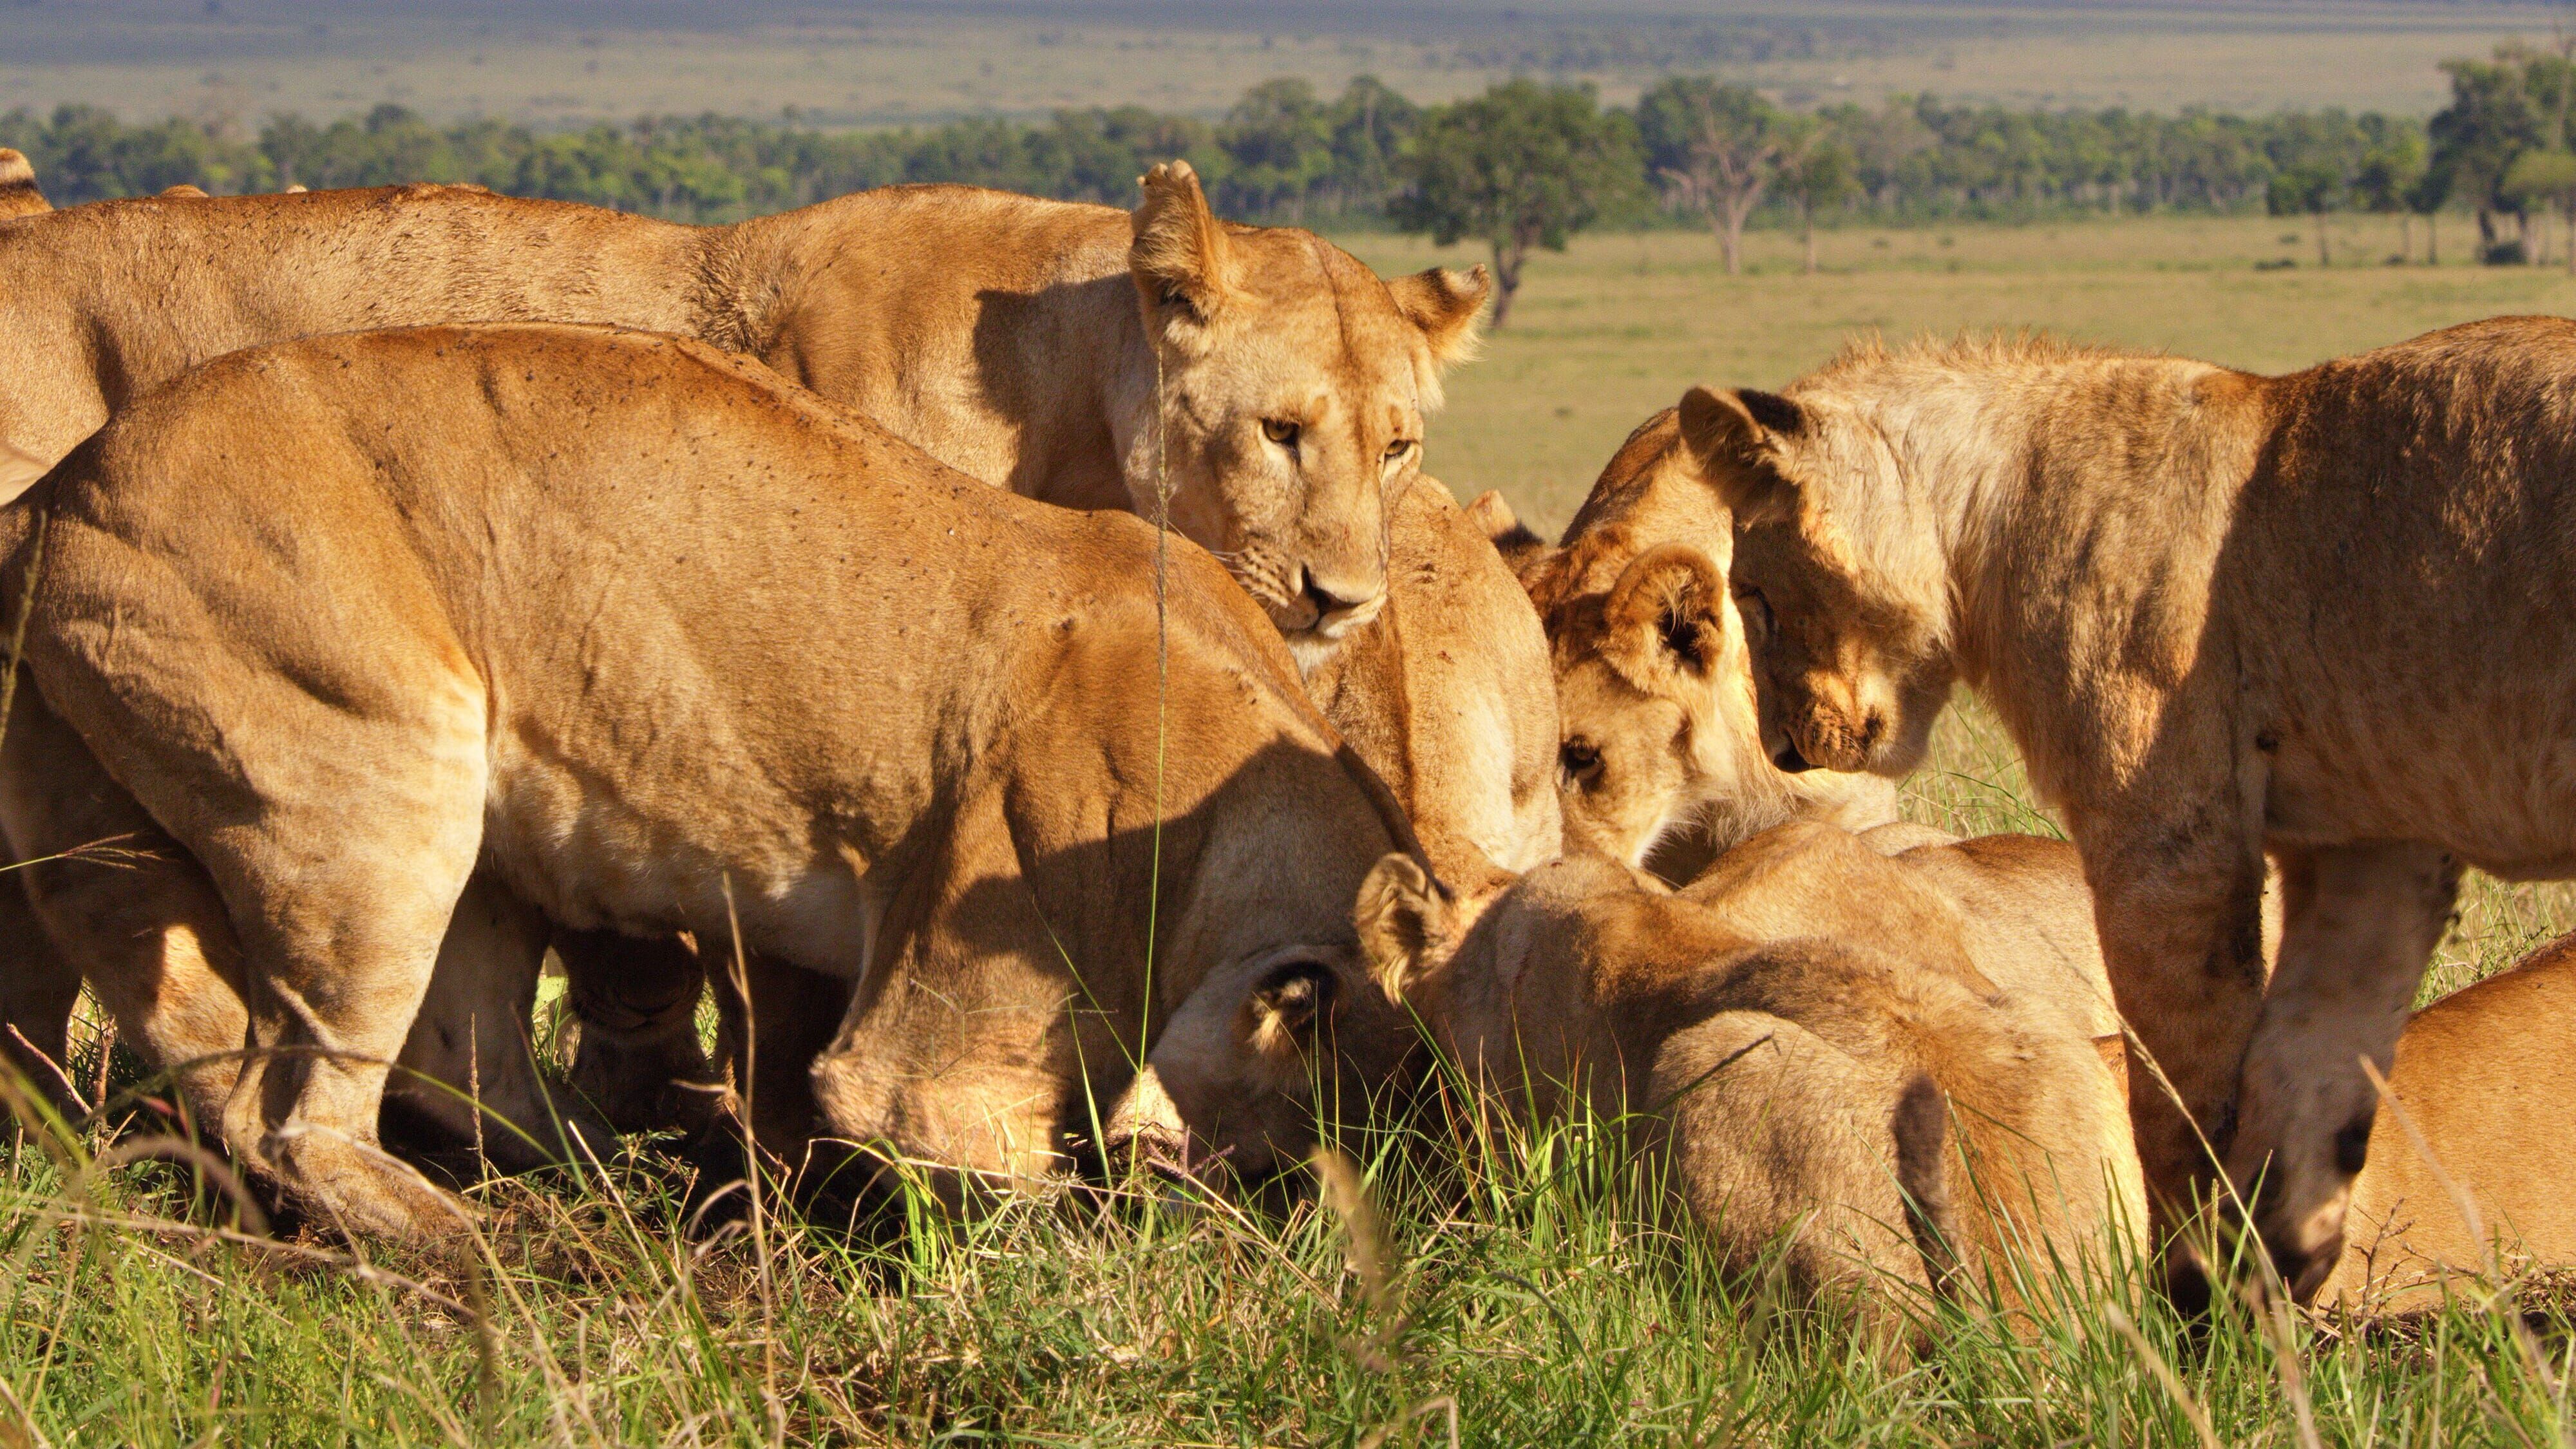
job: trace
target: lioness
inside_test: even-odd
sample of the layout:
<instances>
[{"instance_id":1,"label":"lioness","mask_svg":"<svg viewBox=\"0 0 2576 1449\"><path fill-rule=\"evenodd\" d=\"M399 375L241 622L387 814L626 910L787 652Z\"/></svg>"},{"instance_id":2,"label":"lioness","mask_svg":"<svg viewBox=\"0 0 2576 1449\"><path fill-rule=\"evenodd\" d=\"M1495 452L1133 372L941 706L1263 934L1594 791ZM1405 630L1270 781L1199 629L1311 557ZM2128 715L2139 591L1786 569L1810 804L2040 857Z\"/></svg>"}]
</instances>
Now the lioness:
<instances>
[{"instance_id":1,"label":"lioness","mask_svg":"<svg viewBox=\"0 0 2576 1449\"><path fill-rule=\"evenodd\" d=\"M32 167L24 154L12 148L0 147L0 220L47 213L53 209L40 190Z\"/></svg>"},{"instance_id":2,"label":"lioness","mask_svg":"<svg viewBox=\"0 0 2576 1449\"><path fill-rule=\"evenodd\" d=\"M1555 857L1561 849L1562 818L1557 793L1556 707L1545 638L1533 609L1494 547L1437 480L1426 476L1391 505L1388 605L1378 617L1305 675L1309 694L1360 756L1397 795L1435 872L1448 879L1475 880L1497 868L1519 872Z\"/></svg>"},{"instance_id":3,"label":"lioness","mask_svg":"<svg viewBox=\"0 0 2576 1449\"><path fill-rule=\"evenodd\" d=\"M153 200L89 204L7 234L0 260L13 285L0 304L0 435L22 460L7 483L22 487L132 394L226 350L291 336L359 328L479 320L589 320L694 335L751 356L878 421L966 473L1060 505L1168 512L1181 531L1219 554L1286 632L1326 640L1368 616L1384 588L1383 491L1414 476L1424 414L1438 405L1440 368L1469 351L1488 285L1482 272L1432 270L1388 282L1306 231L1229 225L1214 218L1186 162L1153 168L1133 213L952 186L888 187L722 228L688 227L571 204L495 196L479 188L431 186L221 198L179 208Z\"/></svg>"},{"instance_id":4,"label":"lioness","mask_svg":"<svg viewBox=\"0 0 2576 1449\"><path fill-rule=\"evenodd\" d=\"M1155 511L1166 488L1175 525L1215 550L1309 658L1379 607L1385 545L1381 490L1400 490L1418 468L1422 415L1438 401L1438 370L1470 349L1486 279L1437 269L1387 282L1305 231L1227 226L1212 217L1190 167L1180 163L1149 172L1133 214L956 187L889 187L730 227L692 228L587 207L432 186L249 197L92 203L0 234L0 498L25 486L134 395L222 352L299 335L435 322L520 319L611 322L693 335L757 356L985 481L1060 504ZM203 976L189 932L190 885L161 871L148 844L129 870L57 862L24 872L52 939L90 975L141 983ZM114 834L154 835L146 820L105 820L79 778L48 776L0 790L0 802L58 789L73 798L39 810L0 809L0 830L16 860L51 858ZM62 1056L69 990L64 959L0 942L0 1017L48 1056ZM621 1036L672 1044L685 1068L691 979L644 992L665 1009L629 1034L588 1023L583 1052ZM43 731L40 702L22 697L16 729ZM654 1080L631 1065L598 1067L592 1080ZM43 829L46 819L117 828L70 836Z\"/></svg>"},{"instance_id":5,"label":"lioness","mask_svg":"<svg viewBox=\"0 0 2576 1449\"><path fill-rule=\"evenodd\" d=\"M2133 1065L2133 1111L2162 1212L2179 1212L2208 1187L2202 1132L2254 1204L2254 1222L2290 1283L2312 1293L2338 1258L2348 1185L2366 1160L2376 1099L2359 1060L2385 1064L2466 862L2514 879L2576 872L2576 777L2554 763L2576 731L2576 694L2561 681L2576 631L2557 604L2576 584L2564 519L2576 508L2576 407L2561 384L2576 359L2576 323L2519 317L2472 324L2278 378L2191 361L2034 342L1852 351L1780 394L1692 392L1681 422L1737 516L1733 582L1754 615L1768 741L1785 767L1910 769L1955 679L1987 695L2084 853L2119 1004L2178 1090L2181 1109ZM2258 951L2257 906L2267 848L2282 870L2287 921L2267 1000Z\"/></svg>"},{"instance_id":6,"label":"lioness","mask_svg":"<svg viewBox=\"0 0 2576 1449\"><path fill-rule=\"evenodd\" d=\"M512 895L564 924L738 940L761 957L859 982L848 1016L811 1076L827 1129L894 1161L1011 1179L1047 1171L1077 1101L1112 1096L1160 1020L1213 968L1351 958L1348 904L1370 864L1402 838L1401 815L1304 698L1278 632L1196 546L1173 540L1160 600L1155 530L1125 515L1068 513L988 488L750 363L688 340L561 326L380 330L240 351L135 402L1 518L9 597L33 584L27 665L46 702L181 847L238 945L253 1047L219 1108L225 1145L286 1197L351 1233L422 1236L455 1208L371 1149L385 1061L402 1043L459 891L481 861ZM41 573L29 578L36 518L47 517ZM444 399L436 429L417 425L425 398Z\"/></svg>"},{"instance_id":7,"label":"lioness","mask_svg":"<svg viewBox=\"0 0 2576 1449\"><path fill-rule=\"evenodd\" d=\"M1688 879L1717 854L1760 831L1793 818L1817 819L1861 831L1896 820L1894 784L1866 773L1780 772L1762 748L1744 631L1723 576L1732 545L1731 517L1680 437L1675 410L1668 408L1639 426L1605 467L1557 546L1548 548L1519 525L1496 495L1477 500L1478 517L1511 559L1541 616L1549 641L1557 687L1566 829L1573 843Z\"/></svg>"},{"instance_id":8,"label":"lioness","mask_svg":"<svg viewBox=\"0 0 2576 1449\"><path fill-rule=\"evenodd\" d=\"M1304 677L1310 698L1399 801L1427 862L1442 879L1478 880L1500 869L1519 871L1556 857L1562 845L1555 765L1555 712L1545 640L1530 604L1496 551L1441 484L1427 475L1391 505L1388 596L1385 609ZM848 985L765 961L744 962L751 1011L719 980L726 1060L749 1101L754 1139L791 1166L802 1166L818 1124L811 1096L800 1081L808 1061L825 1046ZM1122 1124L1119 1137L1175 1141L1175 1123ZM586 1033L594 1020L630 1016L614 1008L581 1012ZM600 1092L613 1101L636 1093ZM576 1086L594 1085L577 1071Z\"/></svg>"},{"instance_id":9,"label":"lioness","mask_svg":"<svg viewBox=\"0 0 2576 1449\"><path fill-rule=\"evenodd\" d=\"M1415 1071L1413 1012L1471 1079L1542 1119L1585 1105L1607 1123L1630 1117L1670 1159L1672 1187L1732 1262L1747 1265L1787 1233L1789 1269L1810 1287L1856 1284L1879 1272L1922 1286L1959 1267L2010 1292L2005 1246L2082 1253L2101 1246L2106 1227L2138 1231L2144 1211L2115 1082L2086 1031L2086 1004L2057 985L2000 985L1980 966L2007 957L1947 898L1844 831L1794 824L1749 841L1692 890L1675 896L1600 855L1579 855L1456 897L1397 857L1373 871L1356 909L1369 975L1304 963L1214 975L1165 1033L1136 1089L1188 1129L1196 1150L1250 1178L1294 1162L1315 1133L1316 1110L1359 1102Z\"/></svg>"},{"instance_id":10,"label":"lioness","mask_svg":"<svg viewBox=\"0 0 2576 1449\"><path fill-rule=\"evenodd\" d=\"M2549 943L2507 970L2442 998L2413 1016L2400 1034L2388 1083L2398 1110L2382 1105L2374 1121L2367 1164L2354 1181L2344 1253L2319 1293L2319 1303L2343 1302L2365 1310L2404 1309L2439 1301L2444 1277L2576 1266L2576 1199L2566 1182L2567 1150L2576 1119L2576 935Z\"/></svg>"},{"instance_id":11,"label":"lioness","mask_svg":"<svg viewBox=\"0 0 2576 1449\"><path fill-rule=\"evenodd\" d=\"M1726 911L1737 928L1760 940L1829 935L1900 952L1906 943L1905 910L1934 921L1939 938L1959 941L1982 978L2005 991L2058 1036L2091 1041L2104 1060L2116 1060L2120 1023L2112 1007L2076 853L2062 842L2015 835L1960 841L1907 825L1854 834L1803 822L1765 832L1724 855L1680 894ZM1407 1005L1393 1005L1361 976L1313 991L1281 972L1278 979L1216 978L1183 1008L1153 1054L1136 1100L1122 1103L1118 1134L1191 1141L1191 1158L1218 1160L1255 1178L1302 1159L1318 1126L1409 1075L1405 1063L1420 1041ZM1338 1044L1320 1055L1310 1050L1315 1033L1256 1030L1284 988ZM1511 877L1491 871L1468 880L1461 898L1482 899L1500 893ZM1335 1094L1319 1104L1312 1092L1320 1084Z\"/></svg>"}]
</instances>

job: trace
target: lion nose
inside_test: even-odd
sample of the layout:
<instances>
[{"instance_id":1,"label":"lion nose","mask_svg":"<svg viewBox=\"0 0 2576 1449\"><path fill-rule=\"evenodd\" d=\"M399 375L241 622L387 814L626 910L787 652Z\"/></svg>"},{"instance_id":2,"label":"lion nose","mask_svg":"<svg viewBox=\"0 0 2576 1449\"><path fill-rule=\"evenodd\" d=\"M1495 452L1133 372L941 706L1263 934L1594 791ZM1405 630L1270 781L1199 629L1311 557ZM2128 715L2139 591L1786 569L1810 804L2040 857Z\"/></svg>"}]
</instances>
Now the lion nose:
<instances>
[{"instance_id":1,"label":"lion nose","mask_svg":"<svg viewBox=\"0 0 2576 1449\"><path fill-rule=\"evenodd\" d=\"M1316 610L1315 627L1321 629L1341 620L1369 604L1374 596L1347 597L1322 584L1311 570L1306 573L1302 591L1303 598Z\"/></svg>"}]
</instances>

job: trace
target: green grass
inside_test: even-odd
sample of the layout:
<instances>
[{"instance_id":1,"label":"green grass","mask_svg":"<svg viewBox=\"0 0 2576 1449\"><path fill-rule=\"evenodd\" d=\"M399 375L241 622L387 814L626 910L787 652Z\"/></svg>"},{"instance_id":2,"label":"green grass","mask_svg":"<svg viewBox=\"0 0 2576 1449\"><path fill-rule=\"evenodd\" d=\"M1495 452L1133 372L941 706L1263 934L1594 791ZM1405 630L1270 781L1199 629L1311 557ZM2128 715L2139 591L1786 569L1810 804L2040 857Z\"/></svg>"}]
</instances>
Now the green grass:
<instances>
[{"instance_id":1,"label":"green grass","mask_svg":"<svg viewBox=\"0 0 2576 1449\"><path fill-rule=\"evenodd\" d=\"M17 1151L0 1175L0 1442L63 1444L939 1444L2194 1443L2201 1418L2223 1443L2557 1443L2568 1434L2569 1324L2545 1293L2503 1306L2470 1303L2394 1329L2263 1315L2230 1301L2197 1333L2174 1318L2138 1266L2062 1279L2023 1263L2045 1312L2022 1333L1989 1312L1934 1307L1894 1284L1929 1352L1905 1363L1762 1271L1728 1273L1653 1211L1655 1177L1595 1122L1543 1131L1445 1129L1436 1115L1414 1133L1349 1143L1374 1169L1365 1190L1268 1214L1140 1179L1106 1192L1027 1195L971 1225L910 1224L867 1240L773 1215L699 1239L677 1229L678 1169L644 1150L586 1177L492 1183L474 1194L487 1215L470 1260L438 1263L264 1244L218 1231L215 1212L180 1220L187 1178L164 1164L84 1172L92 1140Z\"/></svg>"},{"instance_id":2,"label":"green grass","mask_svg":"<svg viewBox=\"0 0 2576 1449\"><path fill-rule=\"evenodd\" d=\"M685 1169L656 1146L635 1144L603 1173L494 1183L474 1190L488 1217L472 1267L247 1242L212 1230L222 1213L190 1206L186 1171L153 1162L84 1170L110 1140L94 1131L0 1151L0 1444L699 1443L1380 1444L1625 1443L2177 1443L2235 1443L2538 1444L2568 1441L2572 1337L2558 1297L2471 1304L2396 1328L2264 1318L2231 1303L2195 1338L2134 1270L2081 1287L2027 1339L1968 1313L1930 1319L1930 1358L1897 1366L1760 1275L1729 1277L1659 1219L1643 1171L1598 1130L1457 1135L1433 1117L1411 1153L1382 1138L1350 1144L1373 1175L1377 1213L1356 1216L1312 1201L1279 1213L1236 1209L1148 1183L1024 1198L963 1227L910 1219L860 1239L774 1213L708 1237L684 1232ZM1628 426L1700 377L1775 383L1826 354L1846 329L2039 323L2279 368L2487 311L2576 304L2561 273L2377 267L2254 273L2252 262L2313 247L2269 220L1832 236L1825 277L1801 278L1783 240L1757 247L1760 275L1729 281L1697 237L1603 238L1537 264L1518 324L1457 379L1433 441L1435 469L1464 493L1490 484L1554 527ZM1966 832L2051 829L1991 717L1967 707L1947 717L1905 803L1912 818ZM2434 974L2447 987L2492 971L2576 922L2567 891L2474 881ZM1421 265L1428 249L1378 242L1372 259ZM94 1080L95 1040L72 1073Z\"/></svg>"}]
</instances>

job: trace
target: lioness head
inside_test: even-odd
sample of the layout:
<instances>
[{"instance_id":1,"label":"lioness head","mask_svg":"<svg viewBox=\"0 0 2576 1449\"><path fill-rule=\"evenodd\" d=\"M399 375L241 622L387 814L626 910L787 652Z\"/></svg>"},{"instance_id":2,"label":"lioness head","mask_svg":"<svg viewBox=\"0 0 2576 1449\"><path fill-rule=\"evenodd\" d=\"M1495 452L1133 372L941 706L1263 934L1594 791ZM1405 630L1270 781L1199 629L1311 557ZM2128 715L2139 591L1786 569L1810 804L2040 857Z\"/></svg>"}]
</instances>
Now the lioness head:
<instances>
[{"instance_id":1,"label":"lioness head","mask_svg":"<svg viewBox=\"0 0 2576 1449\"><path fill-rule=\"evenodd\" d=\"M1401 1007L1381 993L1359 961L1346 953L1295 951L1210 973L1167 1024L1136 1083L1117 1104L1107 1129L1112 1141L1157 1140L1203 1178L1257 1191L1301 1163L1330 1124L1365 1119L1373 1102L1390 1091L1417 1037Z\"/></svg>"},{"instance_id":2,"label":"lioness head","mask_svg":"<svg viewBox=\"0 0 2576 1449\"><path fill-rule=\"evenodd\" d=\"M1609 571L1588 568L1581 554L1631 555L1607 591L1570 592L1552 599L1548 616L1559 698L1562 796L1569 842L1639 865L1671 831L1698 819L1721 848L1793 817L1832 819L1862 829L1894 818L1893 788L1877 778L1824 770L1788 775L1773 768L1762 747L1752 673L1743 626L1720 567L1696 547L1672 542L1633 552L1616 528L1597 532L1567 551L1571 579Z\"/></svg>"},{"instance_id":3,"label":"lioness head","mask_svg":"<svg viewBox=\"0 0 2576 1449\"><path fill-rule=\"evenodd\" d=\"M1303 230L1230 226L1213 217L1190 166L1174 161L1144 176L1128 260L1160 371L1158 460L1173 526L1218 555L1294 644L1327 644L1376 615L1386 589L1386 497L1410 482L1420 464L1424 417L1440 403L1440 371L1469 352L1490 284L1482 267L1463 273L1438 268L1386 281L1351 256ZM1161 505L1148 490L1134 499L1138 512L1153 518ZM1148 488L1158 468L1130 469L1131 486Z\"/></svg>"},{"instance_id":4,"label":"lioness head","mask_svg":"<svg viewBox=\"0 0 2576 1449\"><path fill-rule=\"evenodd\" d=\"M1255 1187L1302 1163L1318 1140L1348 1125L1397 1109L1409 1096L1428 1054L1421 1013L1445 1011L1432 986L1458 947L1459 936L1514 878L1499 871L1463 896L1433 879L1413 856L1397 853L1382 858L1363 883L1353 906L1359 953L1292 952L1211 973L1174 1016L1153 1048L1146 1071L1121 1103L1109 1133L1187 1140L1187 1160L1196 1172Z\"/></svg>"},{"instance_id":5,"label":"lioness head","mask_svg":"<svg viewBox=\"0 0 2576 1449\"><path fill-rule=\"evenodd\" d=\"M1955 678L1948 579L1925 502L1897 473L1884 439L1830 397L1694 388L1679 406L1682 435L1735 518L1735 554L1729 569L1733 594L1744 614L1754 660L1764 745L1783 770L1829 769L1899 775L1921 762L1931 729Z\"/></svg>"}]
</instances>

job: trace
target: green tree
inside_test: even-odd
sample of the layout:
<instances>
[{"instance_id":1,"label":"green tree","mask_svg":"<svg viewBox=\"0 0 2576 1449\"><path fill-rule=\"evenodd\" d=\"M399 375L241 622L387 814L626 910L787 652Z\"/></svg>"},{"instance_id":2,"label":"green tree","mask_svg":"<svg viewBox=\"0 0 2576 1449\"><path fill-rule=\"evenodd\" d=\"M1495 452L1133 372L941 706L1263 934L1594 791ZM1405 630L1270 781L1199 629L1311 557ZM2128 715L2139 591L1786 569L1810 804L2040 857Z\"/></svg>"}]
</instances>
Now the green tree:
<instances>
[{"instance_id":1,"label":"green tree","mask_svg":"<svg viewBox=\"0 0 2576 1449\"><path fill-rule=\"evenodd\" d=\"M2401 219L2401 258L2412 261L2412 223L2417 211L2416 196L2428 175L2427 152L2422 134L2411 129L2393 130L2365 152L2350 186L2352 198L2373 214L2396 215Z\"/></svg>"},{"instance_id":2,"label":"green tree","mask_svg":"<svg viewBox=\"0 0 2576 1449\"><path fill-rule=\"evenodd\" d=\"M1225 210L1283 216L1293 222L1303 222L1306 198L1331 171L1333 163L1332 115L1306 80L1285 77L1255 86L1236 103L1219 129L1218 140L1233 161L1231 172L1216 198Z\"/></svg>"},{"instance_id":3,"label":"green tree","mask_svg":"<svg viewBox=\"0 0 2576 1449\"><path fill-rule=\"evenodd\" d=\"M1331 107L1332 171L1328 185L1334 210L1345 212L1382 209L1394 185L1394 162L1421 122L1422 109L1372 75L1355 76Z\"/></svg>"},{"instance_id":4,"label":"green tree","mask_svg":"<svg viewBox=\"0 0 2576 1449\"><path fill-rule=\"evenodd\" d=\"M1429 234L1443 246L1471 236L1491 247L1497 286L1492 326L1502 328L1533 248L1563 251L1569 237L1633 195L1640 175L1633 129L1624 114L1602 111L1589 87L1542 86L1526 79L1497 84L1483 95L1430 111L1398 168L1406 187L1389 209L1400 228Z\"/></svg>"},{"instance_id":5,"label":"green tree","mask_svg":"<svg viewBox=\"0 0 2576 1449\"><path fill-rule=\"evenodd\" d=\"M1818 270L1814 227L1817 211L1840 206L1858 191L1856 157L1832 127L1821 123L1811 126L1781 165L1778 187L1799 213L1806 274L1813 274Z\"/></svg>"},{"instance_id":6,"label":"green tree","mask_svg":"<svg viewBox=\"0 0 2576 1449\"><path fill-rule=\"evenodd\" d=\"M2571 276L2576 276L2576 153L2560 147L2525 151L2513 160L2499 188L2504 195L2527 207L2538 204L2556 210L2565 222L2567 242L2566 266Z\"/></svg>"},{"instance_id":7,"label":"green tree","mask_svg":"<svg viewBox=\"0 0 2576 1449\"><path fill-rule=\"evenodd\" d=\"M2348 185L2347 178L2337 169L2321 159L2302 163L2273 177L2266 190L2267 207L2273 215L2309 215L2316 231L2321 266L2331 265L2325 214L2343 204Z\"/></svg>"},{"instance_id":8,"label":"green tree","mask_svg":"<svg viewBox=\"0 0 2576 1449\"><path fill-rule=\"evenodd\" d=\"M1742 228L1773 182L1794 135L1793 120L1748 86L1719 83L1711 77L1673 77L1661 82L1640 98L1636 120L1650 169L1676 204L1709 220L1716 232L1729 276L1740 273Z\"/></svg>"},{"instance_id":9,"label":"green tree","mask_svg":"<svg viewBox=\"0 0 2576 1449\"><path fill-rule=\"evenodd\" d=\"M2430 169L2444 195L2463 199L2475 209L2481 242L2492 256L2499 254L2494 216L2511 205L2500 194L2501 183L2516 155L2543 144L2544 114L2535 104L2518 61L2520 51L2500 49L2497 61L2453 60L2442 64L2452 81L2452 103L2427 122L2431 146Z\"/></svg>"}]
</instances>

